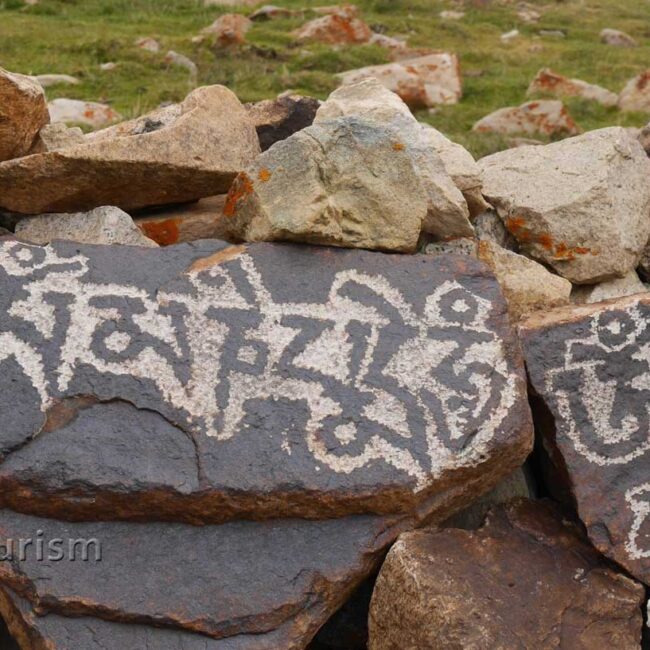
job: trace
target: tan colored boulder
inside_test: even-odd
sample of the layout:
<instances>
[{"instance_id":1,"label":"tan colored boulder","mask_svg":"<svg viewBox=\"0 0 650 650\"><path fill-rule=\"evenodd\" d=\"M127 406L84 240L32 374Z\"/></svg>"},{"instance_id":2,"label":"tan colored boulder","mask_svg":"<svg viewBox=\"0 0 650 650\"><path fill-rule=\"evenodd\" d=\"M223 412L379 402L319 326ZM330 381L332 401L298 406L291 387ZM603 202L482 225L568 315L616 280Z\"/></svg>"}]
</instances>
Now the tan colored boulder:
<instances>
[{"instance_id":1,"label":"tan colored boulder","mask_svg":"<svg viewBox=\"0 0 650 650\"><path fill-rule=\"evenodd\" d=\"M437 52L416 58L382 65L372 66L346 72L339 75L343 84L348 85L373 77L377 79L386 87L399 95L406 104L413 108L430 107L440 104L456 104L462 95L462 85L458 60L455 54Z\"/></svg>"},{"instance_id":2,"label":"tan colored boulder","mask_svg":"<svg viewBox=\"0 0 650 650\"><path fill-rule=\"evenodd\" d=\"M216 40L216 44L220 47L226 47L243 44L245 41L245 35L252 25L252 21L244 15L232 13L230 14L225 14L216 19L212 24L202 30L202 34L212 35Z\"/></svg>"},{"instance_id":3,"label":"tan colored boulder","mask_svg":"<svg viewBox=\"0 0 650 650\"><path fill-rule=\"evenodd\" d=\"M478 257L489 266L498 280L508 304L508 309L513 322L532 312L568 304L572 286L568 280L553 274L540 264L523 256L507 250L488 240L484 240L479 242Z\"/></svg>"},{"instance_id":4,"label":"tan colored boulder","mask_svg":"<svg viewBox=\"0 0 650 650\"><path fill-rule=\"evenodd\" d=\"M10 72L0 68L0 161L16 158L27 154L32 147L40 129L50 120L42 87L30 77Z\"/></svg>"},{"instance_id":5,"label":"tan colored boulder","mask_svg":"<svg viewBox=\"0 0 650 650\"><path fill-rule=\"evenodd\" d=\"M619 101L618 105L620 110L626 112L650 112L650 69L648 69L638 75L629 81L627 83L619 95Z\"/></svg>"},{"instance_id":6,"label":"tan colored boulder","mask_svg":"<svg viewBox=\"0 0 650 650\"><path fill-rule=\"evenodd\" d=\"M237 173L251 163L260 150L255 129L246 111L232 92L221 86L209 86L196 89L180 104L156 111L151 114L87 136L84 144L52 152L32 155L19 160L0 163L0 208L21 213L67 212L88 210L103 205L115 205L127 211L141 207L187 201L227 191Z\"/></svg>"},{"instance_id":7,"label":"tan colored boulder","mask_svg":"<svg viewBox=\"0 0 650 650\"><path fill-rule=\"evenodd\" d=\"M395 130L399 135L399 144L411 157L415 173L421 181L429 198L429 206L423 229L438 238L443 239L472 236L473 229L469 220L469 211L460 187L480 188L479 170L468 151L465 157L454 147L463 148L449 141L433 128L417 122L406 105L397 95L386 88L377 79L371 78L350 85L344 86L334 91L318 110L314 123L320 123L343 116L355 116L367 120L372 120Z\"/></svg>"},{"instance_id":8,"label":"tan colored boulder","mask_svg":"<svg viewBox=\"0 0 650 650\"><path fill-rule=\"evenodd\" d=\"M558 134L573 135L579 133L579 129L560 100L537 100L525 103L517 107L508 107L500 109L484 117L473 126L473 131L497 133L508 135L521 134L533 135L540 134L550 136Z\"/></svg>"},{"instance_id":9,"label":"tan colored boulder","mask_svg":"<svg viewBox=\"0 0 650 650\"><path fill-rule=\"evenodd\" d=\"M606 28L601 31L600 36L601 42L608 45L618 47L637 47L637 42L633 38L624 32L616 29Z\"/></svg>"},{"instance_id":10,"label":"tan colored boulder","mask_svg":"<svg viewBox=\"0 0 650 650\"><path fill-rule=\"evenodd\" d=\"M650 235L650 161L639 143L619 126L589 132L580 136L543 146L522 147L505 151L483 158L478 163L482 171L483 193L495 208L524 253L549 265L559 274L577 284L591 284L625 275L636 266Z\"/></svg>"},{"instance_id":11,"label":"tan colored boulder","mask_svg":"<svg viewBox=\"0 0 650 650\"><path fill-rule=\"evenodd\" d=\"M645 292L646 288L639 277L636 271L632 270L622 278L617 278L594 285L576 286L571 295L571 301L577 304L590 304L623 297Z\"/></svg>"},{"instance_id":12,"label":"tan colored boulder","mask_svg":"<svg viewBox=\"0 0 650 650\"><path fill-rule=\"evenodd\" d=\"M116 244L153 247L158 246L154 241L144 236L128 214L118 208L111 206L102 206L88 212L80 213L47 214L24 218L16 224L15 234L21 240L40 245L45 245L54 240L69 240L81 243L94 244Z\"/></svg>"},{"instance_id":13,"label":"tan colored boulder","mask_svg":"<svg viewBox=\"0 0 650 650\"><path fill-rule=\"evenodd\" d=\"M223 212L226 199L226 194L208 197L195 202L147 210L146 214L134 215L134 222L146 237L163 246L204 239L213 239L228 240L227 220Z\"/></svg>"},{"instance_id":14,"label":"tan colored boulder","mask_svg":"<svg viewBox=\"0 0 650 650\"><path fill-rule=\"evenodd\" d=\"M602 557L588 542L581 528L550 502L517 499L505 505L495 508L480 529L472 531L451 528L418 530L402 534L391 549L381 569L372 596L369 618L369 650L554 650L633 650L640 647L643 622L641 607L645 598L643 586L604 561Z\"/></svg>"},{"instance_id":15,"label":"tan colored boulder","mask_svg":"<svg viewBox=\"0 0 650 650\"><path fill-rule=\"evenodd\" d=\"M578 97L589 100L595 101L607 107L617 106L618 100L618 95L600 86L588 83L579 79L570 79L553 71L547 67L539 71L529 86L527 93L528 97L541 94L554 95L560 97Z\"/></svg>"},{"instance_id":16,"label":"tan colored boulder","mask_svg":"<svg viewBox=\"0 0 650 650\"><path fill-rule=\"evenodd\" d=\"M105 104L80 100L64 98L58 98L51 101L47 104L51 122L56 123L60 122L68 124L83 124L96 129L104 127L121 119L121 115L111 107Z\"/></svg>"},{"instance_id":17,"label":"tan colored boulder","mask_svg":"<svg viewBox=\"0 0 650 650\"><path fill-rule=\"evenodd\" d=\"M317 42L334 45L368 43L372 36L372 29L360 18L342 13L331 13L310 21L292 33L298 42Z\"/></svg>"},{"instance_id":18,"label":"tan colored boulder","mask_svg":"<svg viewBox=\"0 0 650 650\"><path fill-rule=\"evenodd\" d=\"M356 5L345 3L346 4L319 6L321 7L313 7L313 11L318 14L325 15L337 15L350 18L356 17L360 14L359 9Z\"/></svg>"},{"instance_id":19,"label":"tan colored boulder","mask_svg":"<svg viewBox=\"0 0 650 650\"><path fill-rule=\"evenodd\" d=\"M158 53L161 48L160 43L156 39L149 37L143 37L135 40L135 45L140 49L154 53Z\"/></svg>"},{"instance_id":20,"label":"tan colored boulder","mask_svg":"<svg viewBox=\"0 0 650 650\"><path fill-rule=\"evenodd\" d=\"M63 123L46 124L40 131L37 139L31 153L38 153L50 151L55 151L84 143L84 135L82 130L78 127L69 127Z\"/></svg>"},{"instance_id":21,"label":"tan colored boulder","mask_svg":"<svg viewBox=\"0 0 650 650\"><path fill-rule=\"evenodd\" d=\"M352 117L344 117L312 125L278 143L264 153L237 178L230 191L224 211L230 222L230 234L235 238L246 241L262 241L285 240L345 247L411 252L415 250L423 223L427 215L428 197L413 169L412 157L402 143L399 132L379 123Z\"/></svg>"}]
</instances>

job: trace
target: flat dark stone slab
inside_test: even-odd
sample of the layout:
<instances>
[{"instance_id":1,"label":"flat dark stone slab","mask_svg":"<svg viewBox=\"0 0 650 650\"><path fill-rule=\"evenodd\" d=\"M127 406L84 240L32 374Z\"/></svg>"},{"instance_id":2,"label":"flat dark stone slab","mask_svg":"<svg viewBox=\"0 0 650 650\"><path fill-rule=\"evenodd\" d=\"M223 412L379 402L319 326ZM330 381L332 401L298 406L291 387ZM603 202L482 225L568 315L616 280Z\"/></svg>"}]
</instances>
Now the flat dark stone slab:
<instances>
[{"instance_id":1,"label":"flat dark stone slab","mask_svg":"<svg viewBox=\"0 0 650 650\"><path fill-rule=\"evenodd\" d=\"M59 242L47 249L2 239L0 246L0 504L17 510L66 519L160 519L215 523L240 518L292 517L325 518L360 513L418 513L422 516L463 505L521 464L530 449L532 435L521 356L497 282L482 264L464 257L399 256L362 251L268 244L234 247L214 240L157 249L93 246Z\"/></svg>"},{"instance_id":2,"label":"flat dark stone slab","mask_svg":"<svg viewBox=\"0 0 650 650\"><path fill-rule=\"evenodd\" d=\"M520 327L530 380L536 395L537 422L543 437L553 475L551 482L564 497L573 501L594 545L646 584L650 581L650 294L639 294L614 302L557 310L545 316L531 318Z\"/></svg>"},{"instance_id":3,"label":"flat dark stone slab","mask_svg":"<svg viewBox=\"0 0 650 650\"><path fill-rule=\"evenodd\" d=\"M218 650L232 647L247 650L304 647L319 628L375 566L384 548L403 530L414 524L404 519L363 515L324 521L286 520L259 522L233 522L212 527L167 523L105 522L71 523L0 511L0 586L21 596L37 614L94 618L112 622L185 631L234 643L214 646Z\"/></svg>"}]
</instances>

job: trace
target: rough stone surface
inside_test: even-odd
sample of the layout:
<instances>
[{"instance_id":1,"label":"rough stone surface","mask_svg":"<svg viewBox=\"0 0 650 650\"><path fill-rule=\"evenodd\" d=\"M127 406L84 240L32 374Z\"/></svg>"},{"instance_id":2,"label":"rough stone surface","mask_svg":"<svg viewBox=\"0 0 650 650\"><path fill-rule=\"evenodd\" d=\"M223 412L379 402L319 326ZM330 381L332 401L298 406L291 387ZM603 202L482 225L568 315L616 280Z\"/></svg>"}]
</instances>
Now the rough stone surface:
<instances>
[{"instance_id":1,"label":"rough stone surface","mask_svg":"<svg viewBox=\"0 0 650 650\"><path fill-rule=\"evenodd\" d=\"M264 5L253 12L249 17L251 21L260 21L273 20L279 18L287 18L300 15L304 12L301 10L292 10L287 8L274 5Z\"/></svg>"},{"instance_id":2,"label":"rough stone surface","mask_svg":"<svg viewBox=\"0 0 650 650\"><path fill-rule=\"evenodd\" d=\"M413 169L412 158L398 131L377 123L354 117L345 117L313 125L280 142L264 153L236 179L229 193L224 213L230 220L230 235L244 241L262 241L283 240L351 247L411 252L415 250L421 229L428 212L428 194Z\"/></svg>"},{"instance_id":3,"label":"rough stone surface","mask_svg":"<svg viewBox=\"0 0 650 650\"><path fill-rule=\"evenodd\" d=\"M589 304L627 296L646 291L645 287L636 271L632 270L625 277L607 281L594 285L583 285L575 287L571 295L572 302L579 304Z\"/></svg>"},{"instance_id":4,"label":"rough stone surface","mask_svg":"<svg viewBox=\"0 0 650 650\"><path fill-rule=\"evenodd\" d=\"M216 43L219 47L227 47L235 45L242 45L245 41L245 35L252 25L252 21L248 18L240 14L225 14L220 16L209 26L204 29L202 33L214 36Z\"/></svg>"},{"instance_id":5,"label":"rough stone surface","mask_svg":"<svg viewBox=\"0 0 650 650\"><path fill-rule=\"evenodd\" d=\"M184 68L188 71L191 79L196 80L198 73L198 67L191 59L184 55L170 49L164 57L164 62L169 65L173 65Z\"/></svg>"},{"instance_id":6,"label":"rough stone surface","mask_svg":"<svg viewBox=\"0 0 650 650\"><path fill-rule=\"evenodd\" d=\"M618 47L636 47L637 45L636 41L629 35L622 31L610 28L604 28L600 34L601 42L608 45Z\"/></svg>"},{"instance_id":7,"label":"rough stone surface","mask_svg":"<svg viewBox=\"0 0 650 650\"><path fill-rule=\"evenodd\" d=\"M80 127L68 127L63 123L55 123L46 125L40 129L37 139L30 153L38 153L59 150L84 143L84 134Z\"/></svg>"},{"instance_id":8,"label":"rough stone surface","mask_svg":"<svg viewBox=\"0 0 650 650\"><path fill-rule=\"evenodd\" d=\"M639 262L639 266L637 267L637 271L641 279L645 282L650 282L650 240L644 249Z\"/></svg>"},{"instance_id":9,"label":"rough stone surface","mask_svg":"<svg viewBox=\"0 0 650 650\"><path fill-rule=\"evenodd\" d=\"M517 107L508 107L500 109L484 117L473 126L473 131L498 133L507 135L520 134L534 135L539 134L550 136L559 134L572 135L579 133L579 129L560 100L537 100L528 102Z\"/></svg>"},{"instance_id":10,"label":"rough stone surface","mask_svg":"<svg viewBox=\"0 0 650 650\"><path fill-rule=\"evenodd\" d=\"M374 77L390 90L396 93L412 108L431 107L440 104L456 104L462 96L462 84L458 60L455 54L436 52L420 57L382 65L372 66L346 72L339 75L344 85L357 83L362 80Z\"/></svg>"},{"instance_id":11,"label":"rough stone surface","mask_svg":"<svg viewBox=\"0 0 650 650\"><path fill-rule=\"evenodd\" d=\"M650 584L650 443L648 435L650 391L650 295L646 293L607 303L566 308L528 319L520 327L531 385L534 391L534 407L538 413L536 421L547 452L551 477L548 482L558 496L574 503L592 542L598 549L645 583Z\"/></svg>"},{"instance_id":12,"label":"rough stone surface","mask_svg":"<svg viewBox=\"0 0 650 650\"><path fill-rule=\"evenodd\" d=\"M405 524L388 518L361 516L323 521L285 520L266 522L237 521L217 526L192 526L172 523L62 522L3 511L0 515L0 546L9 548L14 561L0 563L0 612L20 640L30 632L37 639L23 648L67 650L139 650L147 647L157 650L296 650L303 649L317 630L376 565L383 548L395 538ZM42 552L34 546L22 552L15 539L42 539Z\"/></svg>"},{"instance_id":13,"label":"rough stone surface","mask_svg":"<svg viewBox=\"0 0 650 650\"><path fill-rule=\"evenodd\" d=\"M646 70L627 82L620 94L618 106L620 110L627 111L650 112L650 70Z\"/></svg>"},{"instance_id":14,"label":"rough stone surface","mask_svg":"<svg viewBox=\"0 0 650 650\"><path fill-rule=\"evenodd\" d=\"M612 648L631 650L639 648L643 623L640 607L645 595L642 586L624 575L609 568L585 540L578 527L569 522L547 502L534 502L521 499L494 511L482 528L475 532L456 529L414 531L402 535L390 551L378 577L371 603L369 622L369 650L473 648L521 648L589 650Z\"/></svg>"},{"instance_id":15,"label":"rough stone surface","mask_svg":"<svg viewBox=\"0 0 650 650\"><path fill-rule=\"evenodd\" d=\"M41 245L45 245L56 239L70 240L81 243L96 244L116 244L155 247L156 243L143 235L130 216L118 208L111 206L103 206L86 213L76 213L48 214L24 218L17 225L15 231L17 237L25 241Z\"/></svg>"},{"instance_id":16,"label":"rough stone surface","mask_svg":"<svg viewBox=\"0 0 650 650\"><path fill-rule=\"evenodd\" d=\"M42 88L30 77L10 72L0 67L0 162L26 155L32 147L39 131L49 120L45 98Z\"/></svg>"},{"instance_id":17,"label":"rough stone surface","mask_svg":"<svg viewBox=\"0 0 650 650\"><path fill-rule=\"evenodd\" d=\"M492 242L505 249L515 252L519 252L519 246L516 239L506 228L503 222L494 209L488 209L477 217L474 221L474 225L476 236L479 241L485 240Z\"/></svg>"},{"instance_id":18,"label":"rough stone surface","mask_svg":"<svg viewBox=\"0 0 650 650\"><path fill-rule=\"evenodd\" d=\"M54 123L83 124L91 127L95 129L106 126L121 119L120 114L108 105L100 103L64 98L58 98L49 102L47 105L51 122Z\"/></svg>"},{"instance_id":19,"label":"rough stone surface","mask_svg":"<svg viewBox=\"0 0 650 650\"><path fill-rule=\"evenodd\" d=\"M160 43L155 39L151 37L141 37L135 41L136 47L149 52L156 53L160 52L161 48Z\"/></svg>"},{"instance_id":20,"label":"rough stone surface","mask_svg":"<svg viewBox=\"0 0 650 650\"><path fill-rule=\"evenodd\" d=\"M454 254L467 255L476 258L478 257L478 245L476 239L467 237L468 238L459 238L447 241L427 243L424 248L424 253L429 255Z\"/></svg>"},{"instance_id":21,"label":"rough stone surface","mask_svg":"<svg viewBox=\"0 0 650 650\"><path fill-rule=\"evenodd\" d=\"M87 136L84 144L57 151L33 155L14 161L0 162L0 208L20 213L69 212L89 210L102 205L115 205L125 210L154 205L185 201L226 192L237 173L252 161L260 149L255 129L246 111L232 92L220 85L195 89L181 104L158 110L151 114Z\"/></svg>"},{"instance_id":22,"label":"rough stone surface","mask_svg":"<svg viewBox=\"0 0 650 650\"><path fill-rule=\"evenodd\" d=\"M270 100L264 100L260 102L245 105L249 115L255 126L260 142L261 150L265 151L276 142L283 140L294 133L311 125L321 102L314 98L297 95L289 95Z\"/></svg>"},{"instance_id":23,"label":"rough stone surface","mask_svg":"<svg viewBox=\"0 0 650 650\"><path fill-rule=\"evenodd\" d=\"M500 284L508 303L509 312L513 320L518 320L523 316L537 310L556 307L568 304L572 288L571 283L565 279L553 274L540 264L528 258L503 248L492 242L484 240L479 243L478 250L479 258L491 268Z\"/></svg>"},{"instance_id":24,"label":"rough stone surface","mask_svg":"<svg viewBox=\"0 0 650 650\"><path fill-rule=\"evenodd\" d=\"M527 94L531 96L542 94L549 94L561 97L577 97L595 101L607 107L617 106L618 100L618 95L600 86L588 83L579 79L570 79L553 71L547 67L538 72L528 88Z\"/></svg>"},{"instance_id":25,"label":"rough stone surface","mask_svg":"<svg viewBox=\"0 0 650 650\"><path fill-rule=\"evenodd\" d=\"M458 145L454 144L433 128L417 122L404 102L373 77L357 83L342 87L333 92L318 110L315 120L316 124L343 117L356 117L377 122L396 131L398 135L398 141L411 158L415 174L420 178L428 196L427 217L423 225L424 230L438 238L445 239L473 236L473 229L469 219L468 198L475 209L479 201L484 204L480 191L481 184L478 167L469 153Z\"/></svg>"},{"instance_id":26,"label":"rough stone surface","mask_svg":"<svg viewBox=\"0 0 650 650\"><path fill-rule=\"evenodd\" d=\"M81 82L77 78L66 74L43 74L37 75L34 78L42 88L46 88L58 85L77 85Z\"/></svg>"},{"instance_id":27,"label":"rough stone surface","mask_svg":"<svg viewBox=\"0 0 650 650\"><path fill-rule=\"evenodd\" d=\"M293 33L298 42L317 42L334 45L367 43L372 38L372 30L363 20L355 16L343 13L331 13L309 21Z\"/></svg>"},{"instance_id":28,"label":"rough stone surface","mask_svg":"<svg viewBox=\"0 0 650 650\"><path fill-rule=\"evenodd\" d=\"M522 362L497 282L482 264L463 256L395 256L361 251L267 244L236 248L214 240L157 249L55 243L45 249L4 239L0 244L1 287L0 344L0 505L51 517L151 519L219 523L228 519L297 516L322 518L362 513L416 513L420 516L446 516L481 494L522 463L531 448L531 428Z\"/></svg>"},{"instance_id":29,"label":"rough stone surface","mask_svg":"<svg viewBox=\"0 0 650 650\"><path fill-rule=\"evenodd\" d=\"M134 215L135 223L145 236L162 246L205 239L213 239L228 240L227 219L223 212L226 199L226 194L198 200L200 201L169 207L150 209L143 213Z\"/></svg>"},{"instance_id":30,"label":"rough stone surface","mask_svg":"<svg viewBox=\"0 0 650 650\"><path fill-rule=\"evenodd\" d=\"M650 162L639 144L619 126L590 132L578 137L543 146L517 148L491 155L478 161L482 170L483 192L490 203L496 207L507 228L518 241L523 252L549 265L559 274L577 284L593 283L625 275L636 266L650 234Z\"/></svg>"}]
</instances>

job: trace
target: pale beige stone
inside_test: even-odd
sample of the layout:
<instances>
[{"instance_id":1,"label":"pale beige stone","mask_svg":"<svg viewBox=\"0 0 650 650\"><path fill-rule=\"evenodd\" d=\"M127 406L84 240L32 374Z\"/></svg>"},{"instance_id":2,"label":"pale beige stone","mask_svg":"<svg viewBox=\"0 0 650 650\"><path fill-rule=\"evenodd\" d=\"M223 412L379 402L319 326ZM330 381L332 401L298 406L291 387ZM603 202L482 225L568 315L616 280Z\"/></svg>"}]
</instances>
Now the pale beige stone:
<instances>
[{"instance_id":1,"label":"pale beige stone","mask_svg":"<svg viewBox=\"0 0 650 650\"><path fill-rule=\"evenodd\" d=\"M627 83L619 95L619 109L626 112L650 112L650 69L648 69L638 75L629 81Z\"/></svg>"},{"instance_id":2,"label":"pale beige stone","mask_svg":"<svg viewBox=\"0 0 650 650\"><path fill-rule=\"evenodd\" d=\"M50 119L53 123L60 122L68 124L83 124L96 129L106 126L121 119L121 115L108 105L96 102L91 102L80 100L64 98L58 98L49 102L47 106L49 111Z\"/></svg>"},{"instance_id":3,"label":"pale beige stone","mask_svg":"<svg viewBox=\"0 0 650 650\"><path fill-rule=\"evenodd\" d=\"M423 107L430 107L440 104L456 104L462 96L462 84L458 60L455 54L443 52L437 52L420 57L382 65L372 66L346 72L339 75L343 84L348 85L373 77L377 79L390 90L396 93L412 108Z\"/></svg>"},{"instance_id":4,"label":"pale beige stone","mask_svg":"<svg viewBox=\"0 0 650 650\"><path fill-rule=\"evenodd\" d=\"M240 14L233 13L231 14L225 14L219 17L209 26L203 29L201 33L212 36L216 39L216 44L220 47L225 47L244 44L245 40L245 36L247 32L251 27L253 23L248 17Z\"/></svg>"},{"instance_id":5,"label":"pale beige stone","mask_svg":"<svg viewBox=\"0 0 650 650\"><path fill-rule=\"evenodd\" d=\"M636 41L630 36L624 32L619 30L608 28L604 28L600 34L601 42L608 45L618 47L636 47L637 45Z\"/></svg>"},{"instance_id":6,"label":"pale beige stone","mask_svg":"<svg viewBox=\"0 0 650 650\"><path fill-rule=\"evenodd\" d=\"M33 78L44 88L46 88L58 85L77 85L81 82L76 77L65 74L40 74L42 75L37 75Z\"/></svg>"},{"instance_id":7,"label":"pale beige stone","mask_svg":"<svg viewBox=\"0 0 650 650\"><path fill-rule=\"evenodd\" d=\"M135 40L135 45L141 49L154 53L158 53L161 48L160 43L156 39L149 37L143 37Z\"/></svg>"},{"instance_id":8,"label":"pale beige stone","mask_svg":"<svg viewBox=\"0 0 650 650\"><path fill-rule=\"evenodd\" d=\"M636 271L632 270L622 278L617 278L594 285L578 286L574 287L571 296L572 303L580 304L589 304L628 296L646 291L645 285L641 281Z\"/></svg>"},{"instance_id":9,"label":"pale beige stone","mask_svg":"<svg viewBox=\"0 0 650 650\"><path fill-rule=\"evenodd\" d=\"M618 100L618 95L600 86L588 83L579 79L570 79L553 71L547 67L539 71L529 86L527 93L529 97L540 94L549 94L561 97L578 97L597 102L607 107L617 106Z\"/></svg>"},{"instance_id":10,"label":"pale beige stone","mask_svg":"<svg viewBox=\"0 0 650 650\"><path fill-rule=\"evenodd\" d=\"M515 321L534 311L556 307L568 304L572 287L570 282L550 272L540 264L523 256L502 248L493 242L484 240L479 243L478 255L480 259L490 267L499 282L507 302L511 318Z\"/></svg>"},{"instance_id":11,"label":"pale beige stone","mask_svg":"<svg viewBox=\"0 0 650 650\"><path fill-rule=\"evenodd\" d=\"M500 109L484 117L473 126L473 131L498 133L508 135L521 134L532 135L541 134L549 136L557 134L564 134L573 135L579 132L578 127L562 103L557 100L538 100L525 103L517 107L508 107Z\"/></svg>"},{"instance_id":12,"label":"pale beige stone","mask_svg":"<svg viewBox=\"0 0 650 650\"><path fill-rule=\"evenodd\" d=\"M28 153L32 147L40 129L49 122L49 117L42 87L30 77L10 72L0 67L0 161L17 158Z\"/></svg>"},{"instance_id":13,"label":"pale beige stone","mask_svg":"<svg viewBox=\"0 0 650 650\"><path fill-rule=\"evenodd\" d=\"M44 152L49 151L55 151L78 145L84 143L84 135L82 130L78 127L69 127L63 123L54 123L46 125L40 130L38 138L33 150L30 153Z\"/></svg>"}]
</instances>

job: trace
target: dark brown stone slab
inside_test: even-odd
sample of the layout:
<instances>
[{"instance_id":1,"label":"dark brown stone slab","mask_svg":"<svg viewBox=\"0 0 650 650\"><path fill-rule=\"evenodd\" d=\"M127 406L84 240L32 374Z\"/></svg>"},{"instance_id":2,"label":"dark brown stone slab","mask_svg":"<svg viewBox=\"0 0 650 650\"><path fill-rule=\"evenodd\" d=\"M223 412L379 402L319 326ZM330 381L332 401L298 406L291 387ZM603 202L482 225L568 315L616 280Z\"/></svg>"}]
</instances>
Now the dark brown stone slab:
<instances>
[{"instance_id":1,"label":"dark brown stone slab","mask_svg":"<svg viewBox=\"0 0 650 650\"><path fill-rule=\"evenodd\" d=\"M520 328L531 385L535 393L536 419L550 461L551 475L550 485L560 495L573 501L593 543L600 550L645 583L650 585L650 326L650 294L639 294L622 300L582 307L562 309L524 322Z\"/></svg>"},{"instance_id":2,"label":"dark brown stone slab","mask_svg":"<svg viewBox=\"0 0 650 650\"><path fill-rule=\"evenodd\" d=\"M38 615L79 616L130 624L180 630L229 641L245 650L263 648L302 648L363 579L374 569L383 549L412 522L405 519L359 516L324 521L282 520L263 522L233 522L212 527L167 523L100 522L68 523L4 511L0 512L0 584L22 596Z\"/></svg>"},{"instance_id":3,"label":"dark brown stone slab","mask_svg":"<svg viewBox=\"0 0 650 650\"><path fill-rule=\"evenodd\" d=\"M464 257L401 256L265 243L236 248L214 240L157 249L81 245L59 242L47 248L0 240L0 472L0 503L16 510L69 519L160 519L215 523L238 518L292 517L324 518L358 513L444 515L484 492L523 462L531 447L532 432L519 344L509 324L498 283L482 264Z\"/></svg>"},{"instance_id":4,"label":"dark brown stone slab","mask_svg":"<svg viewBox=\"0 0 650 650\"><path fill-rule=\"evenodd\" d=\"M369 650L481 648L596 650L635 650L639 648L643 623L641 609L645 591L642 585L609 567L604 560L589 544L580 528L566 520L550 503L518 499L493 511L484 526L476 532L457 529L421 530L403 534L392 548L379 574L371 602L369 622Z\"/></svg>"}]
</instances>

